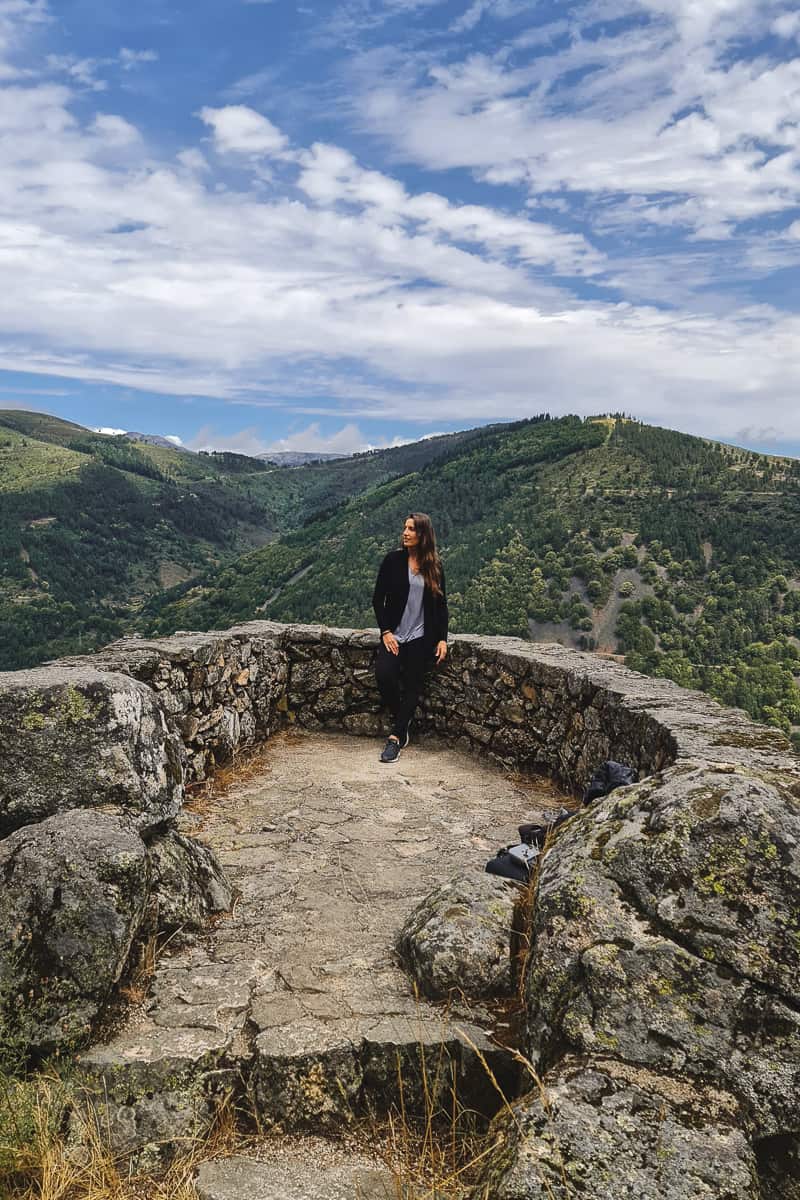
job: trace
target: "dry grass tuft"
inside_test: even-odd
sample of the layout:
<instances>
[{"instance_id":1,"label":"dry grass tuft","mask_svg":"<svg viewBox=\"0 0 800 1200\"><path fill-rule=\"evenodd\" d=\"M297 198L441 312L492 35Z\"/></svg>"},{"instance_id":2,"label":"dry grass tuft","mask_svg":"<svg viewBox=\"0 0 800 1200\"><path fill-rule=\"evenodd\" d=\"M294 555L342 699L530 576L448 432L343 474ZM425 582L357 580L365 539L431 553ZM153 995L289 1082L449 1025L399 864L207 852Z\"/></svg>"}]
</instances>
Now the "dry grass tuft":
<instances>
[{"instance_id":1,"label":"dry grass tuft","mask_svg":"<svg viewBox=\"0 0 800 1200\"><path fill-rule=\"evenodd\" d=\"M227 1156L242 1148L243 1143L236 1130L236 1115L232 1104L223 1104L208 1134L189 1145L160 1178L131 1174L125 1161L110 1150L108 1135L92 1106L76 1103L79 1097L68 1084L54 1075L39 1075L29 1080L0 1079L0 1195L5 1200L198 1200L193 1180L199 1162L210 1158Z\"/></svg>"}]
</instances>

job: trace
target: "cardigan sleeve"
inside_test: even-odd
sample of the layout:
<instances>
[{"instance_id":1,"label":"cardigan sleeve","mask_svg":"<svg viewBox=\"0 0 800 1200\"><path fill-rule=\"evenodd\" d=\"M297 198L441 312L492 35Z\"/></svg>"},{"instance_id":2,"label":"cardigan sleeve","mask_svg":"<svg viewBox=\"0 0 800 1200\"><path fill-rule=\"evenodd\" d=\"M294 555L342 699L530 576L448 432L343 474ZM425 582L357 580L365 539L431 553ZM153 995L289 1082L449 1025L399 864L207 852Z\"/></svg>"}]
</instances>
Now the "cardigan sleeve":
<instances>
[{"instance_id":1,"label":"cardigan sleeve","mask_svg":"<svg viewBox=\"0 0 800 1200\"><path fill-rule=\"evenodd\" d=\"M446 594L445 575L443 565L441 568L441 596L439 600L438 610L439 624L437 641L447 641L449 622L449 612Z\"/></svg>"},{"instance_id":2,"label":"cardigan sleeve","mask_svg":"<svg viewBox=\"0 0 800 1200\"><path fill-rule=\"evenodd\" d=\"M382 562L379 569L372 599L373 608L381 636L391 627L386 623L386 602L389 589L390 575L390 559L388 554Z\"/></svg>"}]
</instances>

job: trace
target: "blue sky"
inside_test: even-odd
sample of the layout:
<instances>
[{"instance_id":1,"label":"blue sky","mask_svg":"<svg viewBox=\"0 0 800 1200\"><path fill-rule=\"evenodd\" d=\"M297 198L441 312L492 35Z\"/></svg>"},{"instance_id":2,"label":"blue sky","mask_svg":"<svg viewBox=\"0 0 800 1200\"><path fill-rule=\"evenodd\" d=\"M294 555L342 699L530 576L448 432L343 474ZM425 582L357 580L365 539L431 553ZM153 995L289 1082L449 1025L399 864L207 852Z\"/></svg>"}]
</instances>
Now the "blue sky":
<instances>
[{"instance_id":1,"label":"blue sky","mask_svg":"<svg viewBox=\"0 0 800 1200\"><path fill-rule=\"evenodd\" d=\"M0 407L40 408L94 426L176 435L194 448L351 450L532 413L626 411L648 421L776 452L800 453L800 11L772 0L601 0L587 4L504 0L304 0L137 0L0 0Z\"/></svg>"}]
</instances>

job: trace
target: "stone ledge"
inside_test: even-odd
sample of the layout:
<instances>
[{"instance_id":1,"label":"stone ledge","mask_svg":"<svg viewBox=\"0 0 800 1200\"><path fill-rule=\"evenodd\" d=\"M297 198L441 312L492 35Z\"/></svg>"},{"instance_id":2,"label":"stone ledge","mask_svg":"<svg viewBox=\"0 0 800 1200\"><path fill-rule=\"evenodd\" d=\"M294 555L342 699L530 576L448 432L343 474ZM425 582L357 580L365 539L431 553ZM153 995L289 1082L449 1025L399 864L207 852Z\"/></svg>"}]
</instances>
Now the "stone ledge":
<instances>
[{"instance_id":1,"label":"stone ledge","mask_svg":"<svg viewBox=\"0 0 800 1200\"><path fill-rule=\"evenodd\" d=\"M610 758L628 762L645 775L681 759L745 765L758 761L760 771L800 780L800 762L783 734L755 723L738 710L726 709L702 693L682 689L672 682L639 675L616 663L556 645L535 644L512 638L456 635L445 666L432 672L417 724L420 733L430 733L517 770L545 769L577 791L599 761ZM180 632L162 639L123 639L86 658L63 660L41 670L56 672L78 667L133 676L154 691L169 727L186 749L185 782L204 779L216 766L293 720L306 727L376 734L381 728L372 665L378 642L377 631L251 621L222 631ZM0 676L0 685L25 687L26 671Z\"/></svg>"}]
</instances>

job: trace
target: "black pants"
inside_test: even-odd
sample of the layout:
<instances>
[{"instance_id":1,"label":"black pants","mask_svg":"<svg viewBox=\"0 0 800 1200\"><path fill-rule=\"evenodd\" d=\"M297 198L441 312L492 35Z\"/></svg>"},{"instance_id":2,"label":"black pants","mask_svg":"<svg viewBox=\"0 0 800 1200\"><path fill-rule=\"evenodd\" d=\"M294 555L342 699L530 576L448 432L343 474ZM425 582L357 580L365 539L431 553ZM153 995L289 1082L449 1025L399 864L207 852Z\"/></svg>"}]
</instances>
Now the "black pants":
<instances>
[{"instance_id":1,"label":"black pants","mask_svg":"<svg viewBox=\"0 0 800 1200\"><path fill-rule=\"evenodd\" d=\"M425 675L430 663L430 652L423 637L400 645L398 655L391 654L381 642L376 661L376 678L382 702L390 709L394 719L392 732L402 743L405 739L409 723L416 709Z\"/></svg>"}]
</instances>

